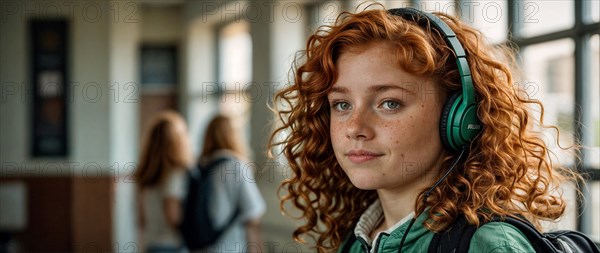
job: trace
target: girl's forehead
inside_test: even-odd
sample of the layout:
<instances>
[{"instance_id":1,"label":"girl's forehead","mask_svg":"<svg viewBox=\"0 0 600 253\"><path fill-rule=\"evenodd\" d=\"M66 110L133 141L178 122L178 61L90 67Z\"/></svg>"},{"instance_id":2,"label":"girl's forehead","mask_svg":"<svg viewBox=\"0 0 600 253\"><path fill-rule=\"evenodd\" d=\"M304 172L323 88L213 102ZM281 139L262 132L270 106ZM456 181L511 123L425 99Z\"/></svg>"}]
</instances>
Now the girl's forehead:
<instances>
[{"instance_id":1,"label":"girl's forehead","mask_svg":"<svg viewBox=\"0 0 600 253\"><path fill-rule=\"evenodd\" d=\"M388 40L375 40L357 44L344 45L340 51L340 55L349 54L360 54L370 50L388 51L392 51L397 48L392 41Z\"/></svg>"}]
</instances>

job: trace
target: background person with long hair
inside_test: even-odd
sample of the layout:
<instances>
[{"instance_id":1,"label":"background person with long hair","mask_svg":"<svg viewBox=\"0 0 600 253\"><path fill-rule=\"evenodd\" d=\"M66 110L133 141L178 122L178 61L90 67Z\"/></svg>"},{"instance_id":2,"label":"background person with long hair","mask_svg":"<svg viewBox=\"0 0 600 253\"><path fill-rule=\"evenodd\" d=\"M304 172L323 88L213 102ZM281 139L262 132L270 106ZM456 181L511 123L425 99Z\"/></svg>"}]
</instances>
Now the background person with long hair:
<instances>
[{"instance_id":1,"label":"background person with long hair","mask_svg":"<svg viewBox=\"0 0 600 253\"><path fill-rule=\"evenodd\" d=\"M213 189L211 198L209 200L209 214L214 220L216 227L224 227L228 220L234 215L236 208L240 211L234 222L223 234L215 244L200 252L262 252L263 243L260 226L262 217L266 209L266 204L254 180L254 171L247 159L246 145L234 127L232 120L228 116L218 115L210 121L205 134L203 148L198 161L199 165L206 165L224 157L229 158L222 164L216 164L217 168L212 174Z\"/></svg>"},{"instance_id":2,"label":"background person with long hair","mask_svg":"<svg viewBox=\"0 0 600 253\"><path fill-rule=\"evenodd\" d=\"M186 124L182 117L178 113L171 111L160 112L153 120L145 136L141 152L141 156L135 176L138 188L138 224L141 229L141 240L146 252L180 252L182 248L182 241L177 228L181 220L182 213L181 206L185 191L186 170L191 166L192 158Z\"/></svg>"},{"instance_id":3,"label":"background person with long hair","mask_svg":"<svg viewBox=\"0 0 600 253\"><path fill-rule=\"evenodd\" d=\"M453 30L465 51L472 76L472 87L477 99L476 114L482 126L481 132L459 152L443 144L440 128L444 106L452 95L462 90L461 81L455 55L437 29L381 10L365 10L356 14L342 13L333 26L323 27L309 38L303 57L295 63L293 83L276 94L274 107L281 123L271 137L271 145L280 147L293 173L280 187L289 193L281 198L281 206L288 202L298 209L305 223L295 230L293 238L302 241L309 235L315 239L317 252L330 252L345 248L344 241L352 232L358 239L347 248L352 252L426 252L434 233L448 228L460 215L464 215L468 223L478 225L494 216L522 215L538 227L541 220L555 220L564 214L565 201L559 188L562 182L579 177L550 159L548 144L538 131L543 128L543 115L538 119L530 112L530 108L544 109L539 102L529 98L514 85L514 56L509 47L489 45L479 32L456 18L443 14L435 14ZM512 225L501 222L490 222L479 227L471 241L469 252L533 252L532 246L524 235ZM456 169L449 171L455 161L459 164ZM415 224L408 232L411 219Z\"/></svg>"}]
</instances>

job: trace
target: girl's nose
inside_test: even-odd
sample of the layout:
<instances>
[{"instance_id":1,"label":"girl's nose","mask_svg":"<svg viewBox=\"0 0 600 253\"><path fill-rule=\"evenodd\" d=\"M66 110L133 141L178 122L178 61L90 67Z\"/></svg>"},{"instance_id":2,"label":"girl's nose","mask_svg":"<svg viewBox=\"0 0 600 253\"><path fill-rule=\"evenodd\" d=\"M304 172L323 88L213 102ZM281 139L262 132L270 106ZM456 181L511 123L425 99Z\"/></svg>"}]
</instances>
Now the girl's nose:
<instances>
[{"instance_id":1,"label":"girl's nose","mask_svg":"<svg viewBox=\"0 0 600 253\"><path fill-rule=\"evenodd\" d=\"M370 117L372 113L365 111L357 110L353 112L353 113L350 119L347 123L346 128L346 135L348 139L367 140L374 138L374 132L372 127L375 121Z\"/></svg>"}]
</instances>

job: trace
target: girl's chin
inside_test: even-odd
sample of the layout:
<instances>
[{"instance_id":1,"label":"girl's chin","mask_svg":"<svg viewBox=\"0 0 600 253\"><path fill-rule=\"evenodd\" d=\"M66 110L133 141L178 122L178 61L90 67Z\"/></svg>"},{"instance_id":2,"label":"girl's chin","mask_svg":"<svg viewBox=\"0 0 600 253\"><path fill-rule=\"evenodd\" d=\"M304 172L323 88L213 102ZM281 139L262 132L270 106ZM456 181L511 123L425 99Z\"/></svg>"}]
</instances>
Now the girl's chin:
<instances>
[{"instance_id":1,"label":"girl's chin","mask_svg":"<svg viewBox=\"0 0 600 253\"><path fill-rule=\"evenodd\" d=\"M349 176L349 178L352 184L356 187L362 190L375 190L380 188L380 182L372 176L366 175L351 175L353 176Z\"/></svg>"}]
</instances>

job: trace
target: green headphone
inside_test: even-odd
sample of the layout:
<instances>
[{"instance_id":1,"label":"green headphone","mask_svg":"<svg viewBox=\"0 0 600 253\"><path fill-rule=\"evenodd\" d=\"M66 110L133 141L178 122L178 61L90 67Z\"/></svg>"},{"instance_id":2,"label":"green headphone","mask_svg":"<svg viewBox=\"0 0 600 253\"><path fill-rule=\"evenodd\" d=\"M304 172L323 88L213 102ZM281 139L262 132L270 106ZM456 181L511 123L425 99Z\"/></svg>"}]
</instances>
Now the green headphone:
<instances>
[{"instance_id":1,"label":"green headphone","mask_svg":"<svg viewBox=\"0 0 600 253\"><path fill-rule=\"evenodd\" d=\"M401 17L407 20L411 20L424 27L432 26L442 34L448 46L452 49L456 56L456 62L459 72L462 85L462 92L456 92L449 97L443 109L440 122L440 135L442 143L447 149L454 150L459 150L465 148L466 144L475 138L482 128L482 125L477 116L477 105L473 83L469 66L464 49L451 28L437 16L411 8L388 9L388 13Z\"/></svg>"}]
</instances>

